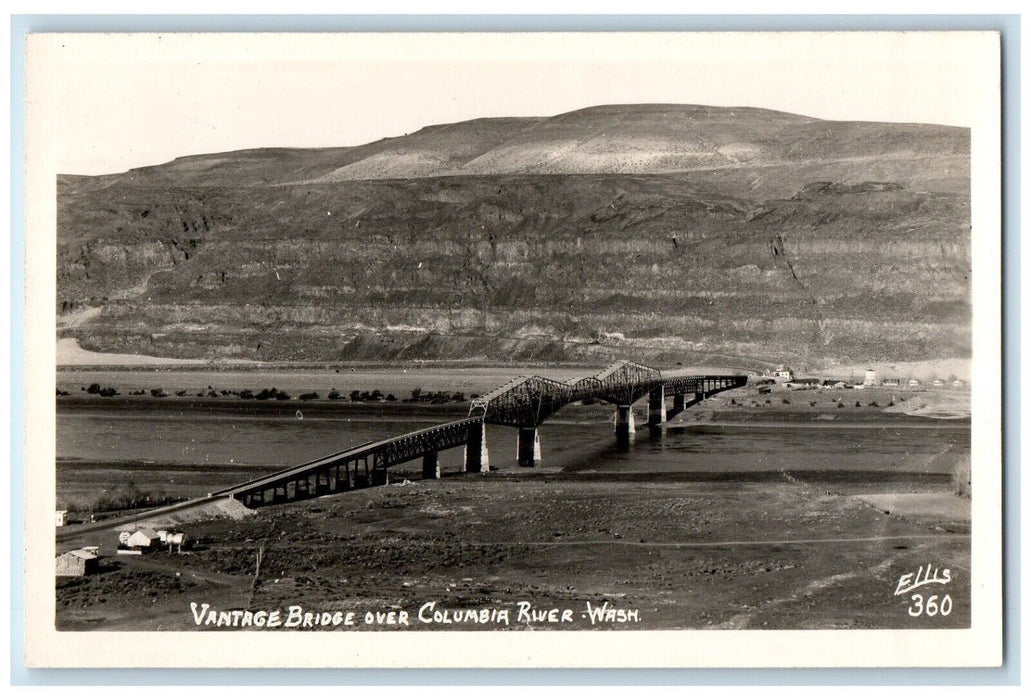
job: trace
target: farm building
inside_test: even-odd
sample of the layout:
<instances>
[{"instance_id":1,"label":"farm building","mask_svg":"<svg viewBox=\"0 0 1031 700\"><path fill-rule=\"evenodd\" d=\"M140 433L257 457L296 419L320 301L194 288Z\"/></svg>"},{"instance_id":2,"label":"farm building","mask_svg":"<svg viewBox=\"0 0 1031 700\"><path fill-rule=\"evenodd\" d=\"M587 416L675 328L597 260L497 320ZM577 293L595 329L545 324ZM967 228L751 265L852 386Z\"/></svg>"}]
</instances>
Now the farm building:
<instances>
[{"instance_id":1,"label":"farm building","mask_svg":"<svg viewBox=\"0 0 1031 700\"><path fill-rule=\"evenodd\" d=\"M876 371L872 369L867 369L865 372L864 380L863 384L866 386L873 386L877 384Z\"/></svg>"},{"instance_id":2,"label":"farm building","mask_svg":"<svg viewBox=\"0 0 1031 700\"><path fill-rule=\"evenodd\" d=\"M920 381L916 379L910 379L908 382L909 387L919 387L920 385Z\"/></svg>"},{"instance_id":3,"label":"farm building","mask_svg":"<svg viewBox=\"0 0 1031 700\"><path fill-rule=\"evenodd\" d=\"M99 561L97 554L85 549L77 549L58 556L55 563L57 576L81 576L96 573L98 569Z\"/></svg>"},{"instance_id":4,"label":"farm building","mask_svg":"<svg viewBox=\"0 0 1031 700\"><path fill-rule=\"evenodd\" d=\"M56 510L55 525L59 527L67 525L67 518L68 510Z\"/></svg>"},{"instance_id":5,"label":"farm building","mask_svg":"<svg viewBox=\"0 0 1031 700\"><path fill-rule=\"evenodd\" d=\"M123 543L126 547L133 549L145 550L154 547L160 543L160 539L157 533L153 530L149 528L140 528L125 539Z\"/></svg>"}]
</instances>

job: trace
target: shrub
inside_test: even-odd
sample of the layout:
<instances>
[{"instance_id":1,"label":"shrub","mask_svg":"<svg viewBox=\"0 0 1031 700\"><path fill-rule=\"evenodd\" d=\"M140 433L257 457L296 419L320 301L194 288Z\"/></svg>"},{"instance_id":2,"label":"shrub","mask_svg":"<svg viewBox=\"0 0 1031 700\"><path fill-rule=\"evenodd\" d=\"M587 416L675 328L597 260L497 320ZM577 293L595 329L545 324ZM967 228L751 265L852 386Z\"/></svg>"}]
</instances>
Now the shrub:
<instances>
[{"instance_id":1,"label":"shrub","mask_svg":"<svg viewBox=\"0 0 1031 700\"><path fill-rule=\"evenodd\" d=\"M167 392L160 388L150 389L151 396L155 398L162 398L168 396Z\"/></svg>"},{"instance_id":2,"label":"shrub","mask_svg":"<svg viewBox=\"0 0 1031 700\"><path fill-rule=\"evenodd\" d=\"M362 400L361 396L361 392L358 390L352 390L349 395L350 401L357 402Z\"/></svg>"},{"instance_id":3,"label":"shrub","mask_svg":"<svg viewBox=\"0 0 1031 700\"><path fill-rule=\"evenodd\" d=\"M320 398L318 392L312 392L308 393L303 393L299 395L299 399L303 401L315 400Z\"/></svg>"},{"instance_id":4,"label":"shrub","mask_svg":"<svg viewBox=\"0 0 1031 700\"><path fill-rule=\"evenodd\" d=\"M457 402L465 402L465 396L463 392L455 392L452 396L452 401Z\"/></svg>"},{"instance_id":5,"label":"shrub","mask_svg":"<svg viewBox=\"0 0 1031 700\"><path fill-rule=\"evenodd\" d=\"M110 397L118 395L119 393L115 388L111 387L105 387L99 391L99 395L103 397Z\"/></svg>"},{"instance_id":6,"label":"shrub","mask_svg":"<svg viewBox=\"0 0 1031 700\"><path fill-rule=\"evenodd\" d=\"M861 407L861 402L857 400L855 403L855 407Z\"/></svg>"},{"instance_id":7,"label":"shrub","mask_svg":"<svg viewBox=\"0 0 1031 700\"><path fill-rule=\"evenodd\" d=\"M843 403L839 401L837 404L837 407L840 408L844 408L844 404Z\"/></svg>"},{"instance_id":8,"label":"shrub","mask_svg":"<svg viewBox=\"0 0 1031 700\"><path fill-rule=\"evenodd\" d=\"M338 400L342 398L340 393L336 389L332 389L327 396L328 399L333 400Z\"/></svg>"},{"instance_id":9,"label":"shrub","mask_svg":"<svg viewBox=\"0 0 1031 700\"><path fill-rule=\"evenodd\" d=\"M411 390L411 396L412 400L417 401L421 395L422 391L421 387L417 387Z\"/></svg>"},{"instance_id":10,"label":"shrub","mask_svg":"<svg viewBox=\"0 0 1031 700\"><path fill-rule=\"evenodd\" d=\"M254 399L255 397L252 391L246 389L239 392L239 398L247 400Z\"/></svg>"},{"instance_id":11,"label":"shrub","mask_svg":"<svg viewBox=\"0 0 1031 700\"><path fill-rule=\"evenodd\" d=\"M875 401L871 401L868 405L868 406L873 407L879 407L879 404Z\"/></svg>"},{"instance_id":12,"label":"shrub","mask_svg":"<svg viewBox=\"0 0 1031 700\"><path fill-rule=\"evenodd\" d=\"M789 399L785 398L783 398L782 401L783 404L787 404L789 405L791 403Z\"/></svg>"},{"instance_id":13,"label":"shrub","mask_svg":"<svg viewBox=\"0 0 1031 700\"><path fill-rule=\"evenodd\" d=\"M385 400L388 402L395 402L398 400L396 396L391 393L386 396Z\"/></svg>"},{"instance_id":14,"label":"shrub","mask_svg":"<svg viewBox=\"0 0 1031 700\"><path fill-rule=\"evenodd\" d=\"M181 397L185 396L187 392L186 390L181 390L176 392L176 396Z\"/></svg>"},{"instance_id":15,"label":"shrub","mask_svg":"<svg viewBox=\"0 0 1031 700\"><path fill-rule=\"evenodd\" d=\"M207 397L212 398L217 398L218 396L217 392L213 390L211 390L207 393Z\"/></svg>"},{"instance_id":16,"label":"shrub","mask_svg":"<svg viewBox=\"0 0 1031 700\"><path fill-rule=\"evenodd\" d=\"M101 390L101 386L97 383L93 383L89 385L86 391L90 394L99 394Z\"/></svg>"}]
</instances>

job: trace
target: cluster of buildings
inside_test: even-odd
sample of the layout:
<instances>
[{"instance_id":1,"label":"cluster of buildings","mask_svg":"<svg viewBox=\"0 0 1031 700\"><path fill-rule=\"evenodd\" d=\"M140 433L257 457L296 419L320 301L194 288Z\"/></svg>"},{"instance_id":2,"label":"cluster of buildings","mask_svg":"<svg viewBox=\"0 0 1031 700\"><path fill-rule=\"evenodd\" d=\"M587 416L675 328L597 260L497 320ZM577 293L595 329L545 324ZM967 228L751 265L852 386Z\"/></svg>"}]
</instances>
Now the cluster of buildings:
<instances>
[{"instance_id":1,"label":"cluster of buildings","mask_svg":"<svg viewBox=\"0 0 1031 700\"><path fill-rule=\"evenodd\" d=\"M174 547L181 553L183 548L188 542L185 533L166 530L154 530L145 526L134 531L122 531L119 535L118 554L141 554L155 549L161 546L167 545L170 553Z\"/></svg>"},{"instance_id":2,"label":"cluster of buildings","mask_svg":"<svg viewBox=\"0 0 1031 700\"><path fill-rule=\"evenodd\" d=\"M176 548L180 554L189 543L185 533L166 530L155 530L146 527L119 533L117 555L138 555L155 550L160 547L167 546L170 553ZM100 559L99 546L86 546L58 555L55 560L56 575L69 577L90 575L98 572Z\"/></svg>"},{"instance_id":3,"label":"cluster of buildings","mask_svg":"<svg viewBox=\"0 0 1031 700\"><path fill-rule=\"evenodd\" d=\"M782 365L777 367L772 374L760 378L791 387L805 388L823 386L837 388L853 388L858 389L877 386L918 388L924 385L920 380L913 378L906 380L902 380L898 378L888 378L878 381L876 371L872 369L866 369L862 382L846 382L842 380L820 380L816 378L797 378L790 368ZM955 388L961 388L966 385L962 380L956 379L949 381L936 378L928 385L940 389L948 387Z\"/></svg>"}]
</instances>

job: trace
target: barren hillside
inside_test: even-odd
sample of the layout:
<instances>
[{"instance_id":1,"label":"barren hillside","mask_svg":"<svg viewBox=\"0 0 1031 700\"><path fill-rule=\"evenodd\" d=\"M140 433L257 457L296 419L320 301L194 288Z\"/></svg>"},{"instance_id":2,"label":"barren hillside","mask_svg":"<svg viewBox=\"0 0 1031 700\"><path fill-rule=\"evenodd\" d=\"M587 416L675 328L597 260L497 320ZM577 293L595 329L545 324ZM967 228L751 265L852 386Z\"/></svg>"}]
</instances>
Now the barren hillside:
<instances>
[{"instance_id":1,"label":"barren hillside","mask_svg":"<svg viewBox=\"0 0 1031 700\"><path fill-rule=\"evenodd\" d=\"M830 122L763 110L670 105L600 106L550 118L486 119L440 126L354 148L259 150L181 158L168 164L100 177L61 176L58 183L58 297L61 331L92 350L178 357L295 360L401 359L572 360L629 357L664 362L718 358L748 367L767 362L852 362L921 360L969 355L969 132L931 125Z\"/></svg>"}]
</instances>

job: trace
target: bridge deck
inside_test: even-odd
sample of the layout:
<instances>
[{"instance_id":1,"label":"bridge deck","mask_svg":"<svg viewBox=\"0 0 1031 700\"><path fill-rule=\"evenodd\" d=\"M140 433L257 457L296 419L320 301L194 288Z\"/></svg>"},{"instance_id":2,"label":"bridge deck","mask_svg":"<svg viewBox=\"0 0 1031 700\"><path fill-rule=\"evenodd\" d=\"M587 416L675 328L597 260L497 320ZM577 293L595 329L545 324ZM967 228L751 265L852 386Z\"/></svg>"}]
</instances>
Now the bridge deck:
<instances>
[{"instance_id":1,"label":"bridge deck","mask_svg":"<svg viewBox=\"0 0 1031 700\"><path fill-rule=\"evenodd\" d=\"M234 496L268 489L292 480L305 477L343 465L370 457L377 458L398 445L414 444L416 449L405 452L395 452L396 460L382 460L377 466L384 468L403 461L416 458L427 452L449 449L465 444L469 427L483 424L480 418L466 418L378 441L370 442L299 465L212 493L212 496Z\"/></svg>"},{"instance_id":2,"label":"bridge deck","mask_svg":"<svg viewBox=\"0 0 1031 700\"><path fill-rule=\"evenodd\" d=\"M576 401L599 399L617 404L623 410L647 393L660 411L656 422L665 421L664 396L672 394L675 399L671 415L718 392L745 385L748 377L738 375L678 376L663 377L658 370L632 362L619 362L592 376L578 380L560 381L537 376L514 378L472 403L468 418L377 441L369 442L214 492L203 498L160 508L133 516L133 521L192 508L229 496L252 504L266 504L265 493L272 489L272 502L288 498L288 486L292 484L294 499L355 487L359 483L358 464L364 466L365 476L380 474L384 484L386 470L391 466L424 457L423 476L439 476L436 452L465 445L467 449L466 470L477 471L488 468L483 424L491 423L534 428L564 406ZM122 522L113 520L59 533L58 541L76 533L111 527ZM693 401L687 402L686 394L694 394ZM315 480L313 489L310 480L313 476Z\"/></svg>"}]
</instances>

